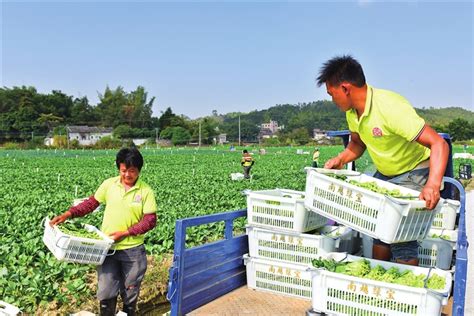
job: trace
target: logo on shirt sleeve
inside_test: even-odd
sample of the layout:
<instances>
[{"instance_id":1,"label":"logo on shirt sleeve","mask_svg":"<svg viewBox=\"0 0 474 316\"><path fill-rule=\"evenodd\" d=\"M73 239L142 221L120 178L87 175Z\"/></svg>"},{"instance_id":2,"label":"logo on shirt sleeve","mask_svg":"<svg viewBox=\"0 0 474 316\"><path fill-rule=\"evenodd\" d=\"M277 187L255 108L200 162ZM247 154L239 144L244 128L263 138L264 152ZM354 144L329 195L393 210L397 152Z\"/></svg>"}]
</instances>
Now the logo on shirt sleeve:
<instances>
[{"instance_id":1,"label":"logo on shirt sleeve","mask_svg":"<svg viewBox=\"0 0 474 316\"><path fill-rule=\"evenodd\" d=\"M382 131L379 127L375 127L372 129L372 133L373 137L382 137L383 135Z\"/></svg>"}]
</instances>

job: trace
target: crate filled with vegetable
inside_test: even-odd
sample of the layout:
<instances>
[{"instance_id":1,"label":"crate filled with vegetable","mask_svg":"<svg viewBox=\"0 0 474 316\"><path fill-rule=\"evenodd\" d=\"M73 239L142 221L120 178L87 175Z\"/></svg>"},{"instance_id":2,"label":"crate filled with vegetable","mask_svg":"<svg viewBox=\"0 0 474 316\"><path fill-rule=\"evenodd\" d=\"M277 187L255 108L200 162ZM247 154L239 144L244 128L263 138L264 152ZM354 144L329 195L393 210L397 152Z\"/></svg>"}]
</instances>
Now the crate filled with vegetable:
<instances>
[{"instance_id":1,"label":"crate filled with vegetable","mask_svg":"<svg viewBox=\"0 0 474 316\"><path fill-rule=\"evenodd\" d=\"M436 267L445 270L450 270L454 251L456 247L457 236L458 232L457 230L431 229L428 234L427 238L420 242L419 251L418 250L419 265L425 267Z\"/></svg>"},{"instance_id":2,"label":"crate filled with vegetable","mask_svg":"<svg viewBox=\"0 0 474 316\"><path fill-rule=\"evenodd\" d=\"M432 228L453 230L455 228L456 218L457 212L459 212L460 205L459 201L447 199L446 202L442 206L440 212L435 215L432 225Z\"/></svg>"},{"instance_id":3,"label":"crate filled with vegetable","mask_svg":"<svg viewBox=\"0 0 474 316\"><path fill-rule=\"evenodd\" d=\"M58 225L50 226L49 224L50 220L47 216L44 221L44 230L43 241L48 248L58 260L62 261L86 264L93 264L98 265L102 264L106 256L114 241L94 226L86 224L81 224L74 222L66 222Z\"/></svg>"},{"instance_id":4,"label":"crate filled with vegetable","mask_svg":"<svg viewBox=\"0 0 474 316\"><path fill-rule=\"evenodd\" d=\"M306 209L304 205L305 192L282 189L274 189L270 190L252 191L248 190L244 191L247 196L248 224L261 227L266 228L298 232L307 232L323 226L327 224L327 218Z\"/></svg>"},{"instance_id":5,"label":"crate filled with vegetable","mask_svg":"<svg viewBox=\"0 0 474 316\"><path fill-rule=\"evenodd\" d=\"M310 300L312 295L311 277L312 278L310 265L296 264L295 263L283 262L261 258L250 257L245 254L243 258L246 266L247 286L252 289L277 294Z\"/></svg>"},{"instance_id":6,"label":"crate filled with vegetable","mask_svg":"<svg viewBox=\"0 0 474 316\"><path fill-rule=\"evenodd\" d=\"M418 200L419 192L365 175L360 173L346 170L335 170L312 168L307 168L305 206L318 214L336 221L368 236L379 239L386 243L393 243L424 239L431 226L433 219L440 210L445 200L440 201L433 211L425 208L425 201Z\"/></svg>"},{"instance_id":7,"label":"crate filled with vegetable","mask_svg":"<svg viewBox=\"0 0 474 316\"><path fill-rule=\"evenodd\" d=\"M249 252L250 256L283 261L301 264L310 264L312 260L323 254L337 251L339 245L342 239L349 239L353 234L352 229L342 226L325 226L311 233L299 233L282 231L278 231L249 226L247 226L247 233L249 241Z\"/></svg>"},{"instance_id":8,"label":"crate filled with vegetable","mask_svg":"<svg viewBox=\"0 0 474 316\"><path fill-rule=\"evenodd\" d=\"M425 268L369 259L338 253L332 253L318 259L313 260L313 266L318 269L312 271L312 286L313 290L312 303L313 310L330 314L347 315L440 315L442 305L446 305L451 290L452 278L451 273L442 270Z\"/></svg>"}]
</instances>

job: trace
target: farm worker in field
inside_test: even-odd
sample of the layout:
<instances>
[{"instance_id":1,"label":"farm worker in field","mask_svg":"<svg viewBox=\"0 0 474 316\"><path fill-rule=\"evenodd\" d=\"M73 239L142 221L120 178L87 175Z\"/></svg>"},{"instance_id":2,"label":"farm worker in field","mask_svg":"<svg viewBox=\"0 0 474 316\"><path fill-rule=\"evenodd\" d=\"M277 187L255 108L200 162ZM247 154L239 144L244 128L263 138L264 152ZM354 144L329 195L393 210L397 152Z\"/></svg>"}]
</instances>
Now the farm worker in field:
<instances>
[{"instance_id":1,"label":"farm worker in field","mask_svg":"<svg viewBox=\"0 0 474 316\"><path fill-rule=\"evenodd\" d=\"M318 165L320 152L318 147L316 147L313 153L312 162L312 167L314 168L318 168Z\"/></svg>"},{"instance_id":2,"label":"farm worker in field","mask_svg":"<svg viewBox=\"0 0 474 316\"><path fill-rule=\"evenodd\" d=\"M247 150L243 150L243 155L241 161L241 165L243 166L244 176L245 179L249 179L250 177L250 171L254 163L254 161L250 154L249 154Z\"/></svg>"},{"instance_id":3,"label":"farm worker in field","mask_svg":"<svg viewBox=\"0 0 474 316\"><path fill-rule=\"evenodd\" d=\"M123 311L129 315L134 315L141 285L147 266L147 259L144 244L144 234L155 227L157 206L154 194L151 188L139 178L140 172L143 165L143 158L140 152L135 148L123 148L116 154L116 164L120 176L109 178L102 183L93 196L76 206L72 207L67 211L51 220L50 225L57 225L69 218L86 216L101 204L106 203L101 230L115 240L114 246L115 254L106 257L105 261L97 268L98 276L98 287L97 296L100 303L100 315L115 315L117 298L120 292L123 303Z\"/></svg>"},{"instance_id":4,"label":"farm worker in field","mask_svg":"<svg viewBox=\"0 0 474 316\"><path fill-rule=\"evenodd\" d=\"M362 67L352 56L340 56L327 61L321 69L317 81L318 87L325 83L327 91L338 108L346 113L346 118L350 132L350 141L345 150L326 162L324 168L340 169L346 164L359 158L367 149L377 169L374 177L416 190L421 192L418 198L425 200L427 209L433 209L437 204L440 198L440 189L448 158L449 148L447 144L415 111L409 102L403 97L393 92L372 87L366 83ZM375 239L373 249L373 258L383 260L388 260L392 259L400 263L418 265L418 245L416 241L387 245Z\"/></svg>"}]
</instances>

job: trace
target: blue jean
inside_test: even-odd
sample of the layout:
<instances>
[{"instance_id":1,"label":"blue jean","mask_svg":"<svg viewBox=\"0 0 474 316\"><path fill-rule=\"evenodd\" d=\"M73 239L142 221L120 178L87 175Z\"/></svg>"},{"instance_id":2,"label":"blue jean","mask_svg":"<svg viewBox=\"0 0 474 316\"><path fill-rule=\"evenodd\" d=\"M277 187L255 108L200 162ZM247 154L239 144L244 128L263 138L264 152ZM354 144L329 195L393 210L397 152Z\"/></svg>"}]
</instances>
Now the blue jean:
<instances>
[{"instance_id":1,"label":"blue jean","mask_svg":"<svg viewBox=\"0 0 474 316\"><path fill-rule=\"evenodd\" d=\"M375 178L390 182L395 184L409 188L414 190L421 191L428 179L429 173L429 168L423 168L410 171L397 176L391 177L386 176L377 171L374 175ZM377 239L374 239L374 244L380 244L390 246L391 251L393 260L407 260L418 259L418 249L419 245L417 241L413 241L391 244L387 244Z\"/></svg>"},{"instance_id":2,"label":"blue jean","mask_svg":"<svg viewBox=\"0 0 474 316\"><path fill-rule=\"evenodd\" d=\"M97 297L99 301L106 300L117 297L120 292L123 303L128 305L133 303L138 299L140 288L147 266L147 259L144 245L139 246L123 250L117 250L113 255L106 257L102 265L97 267L98 277L98 286Z\"/></svg>"}]
</instances>

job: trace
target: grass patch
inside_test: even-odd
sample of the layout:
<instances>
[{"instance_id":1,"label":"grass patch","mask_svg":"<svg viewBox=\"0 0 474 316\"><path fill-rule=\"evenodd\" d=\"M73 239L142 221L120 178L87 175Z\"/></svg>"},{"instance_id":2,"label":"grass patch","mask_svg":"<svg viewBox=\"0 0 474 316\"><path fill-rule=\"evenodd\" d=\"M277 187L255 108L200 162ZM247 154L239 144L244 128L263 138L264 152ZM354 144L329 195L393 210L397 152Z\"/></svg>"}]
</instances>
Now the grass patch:
<instances>
[{"instance_id":1,"label":"grass patch","mask_svg":"<svg viewBox=\"0 0 474 316\"><path fill-rule=\"evenodd\" d=\"M137 312L141 315L157 315L156 310L166 310L169 305L166 299L166 295L169 269L172 264L173 254L165 254L156 256L148 255L147 257L148 267L143 281L141 287L139 301L137 307ZM80 303L73 297L68 298L70 303L60 305L55 300L46 305L39 305L34 315L58 316L63 315L67 315L81 311L88 311L99 315L98 303L95 296L97 287L97 273L93 270L86 275L87 283L93 294L88 297L82 297ZM122 304L120 298L117 307L121 308Z\"/></svg>"}]
</instances>

